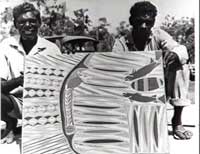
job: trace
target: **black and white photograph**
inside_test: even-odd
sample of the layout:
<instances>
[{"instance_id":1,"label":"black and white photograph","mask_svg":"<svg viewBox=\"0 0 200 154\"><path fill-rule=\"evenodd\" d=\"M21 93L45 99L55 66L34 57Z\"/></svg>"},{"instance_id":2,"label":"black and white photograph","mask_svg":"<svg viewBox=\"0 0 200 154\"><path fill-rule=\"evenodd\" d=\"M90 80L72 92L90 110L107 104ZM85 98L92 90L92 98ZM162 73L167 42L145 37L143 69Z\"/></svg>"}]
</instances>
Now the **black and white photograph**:
<instances>
[{"instance_id":1,"label":"black and white photograph","mask_svg":"<svg viewBox=\"0 0 200 154\"><path fill-rule=\"evenodd\" d=\"M0 120L1 136L0 152L8 154L120 154L178 154L199 153L199 44L199 2L195 0L190 1L186 0L69 0L0 0L0 40L1 116Z\"/></svg>"}]
</instances>

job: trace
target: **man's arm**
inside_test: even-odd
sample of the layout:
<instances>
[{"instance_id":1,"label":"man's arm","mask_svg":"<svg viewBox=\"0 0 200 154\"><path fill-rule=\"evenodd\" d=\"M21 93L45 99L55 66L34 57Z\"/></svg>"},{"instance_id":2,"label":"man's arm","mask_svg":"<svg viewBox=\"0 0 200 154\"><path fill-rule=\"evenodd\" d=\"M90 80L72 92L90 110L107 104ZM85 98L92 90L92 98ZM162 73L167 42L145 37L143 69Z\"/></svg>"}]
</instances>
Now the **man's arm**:
<instances>
[{"instance_id":1,"label":"man's arm","mask_svg":"<svg viewBox=\"0 0 200 154\"><path fill-rule=\"evenodd\" d=\"M170 51L176 54L178 57L181 64L185 64L187 61L189 57L188 54L186 47L183 45L178 44L168 33L163 30L159 29L161 30L157 31L157 34L159 38L160 42L160 46L162 50Z\"/></svg>"},{"instance_id":2,"label":"man's arm","mask_svg":"<svg viewBox=\"0 0 200 154\"><path fill-rule=\"evenodd\" d=\"M5 94L7 94L14 89L20 86L23 86L23 75L20 76L16 78L14 78L10 80L6 81L5 79L1 78L1 92Z\"/></svg>"}]
</instances>

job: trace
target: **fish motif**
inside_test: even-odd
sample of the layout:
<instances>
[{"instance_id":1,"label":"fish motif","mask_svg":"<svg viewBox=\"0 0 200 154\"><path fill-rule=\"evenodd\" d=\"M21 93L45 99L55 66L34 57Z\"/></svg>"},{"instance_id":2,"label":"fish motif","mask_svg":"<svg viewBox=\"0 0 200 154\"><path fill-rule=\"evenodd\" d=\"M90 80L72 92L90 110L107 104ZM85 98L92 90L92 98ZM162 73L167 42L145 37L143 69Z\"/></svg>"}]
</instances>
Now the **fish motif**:
<instances>
[{"instance_id":1,"label":"fish motif","mask_svg":"<svg viewBox=\"0 0 200 154\"><path fill-rule=\"evenodd\" d=\"M159 64L160 66L160 63L158 62L153 62L149 64L136 71L135 71L127 76L125 78L126 81L130 81L141 78L142 77L148 74L154 70Z\"/></svg>"},{"instance_id":2,"label":"fish motif","mask_svg":"<svg viewBox=\"0 0 200 154\"><path fill-rule=\"evenodd\" d=\"M138 93L124 93L123 96L126 97L127 97L131 100L132 100L144 103L153 102L161 101L161 102L165 103L165 95L163 95L159 97L155 96L157 95L150 96L152 97L148 96L145 96Z\"/></svg>"}]
</instances>

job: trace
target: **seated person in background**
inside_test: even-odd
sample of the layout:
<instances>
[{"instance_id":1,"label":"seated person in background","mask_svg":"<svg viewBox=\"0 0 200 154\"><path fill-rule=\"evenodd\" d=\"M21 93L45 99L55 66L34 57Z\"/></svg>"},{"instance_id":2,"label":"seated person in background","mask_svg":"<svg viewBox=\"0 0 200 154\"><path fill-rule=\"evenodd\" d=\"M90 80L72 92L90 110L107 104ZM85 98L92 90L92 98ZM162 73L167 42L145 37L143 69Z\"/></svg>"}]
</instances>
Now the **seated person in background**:
<instances>
[{"instance_id":1,"label":"seated person in background","mask_svg":"<svg viewBox=\"0 0 200 154\"><path fill-rule=\"evenodd\" d=\"M0 44L0 63L1 69L0 73L1 83L1 120L6 123L6 129L1 131L1 138L3 142L9 143L13 142L14 136L13 131L17 125L17 119L22 118L22 105L23 87L22 89L23 84L23 80L24 62L26 56L31 55L43 54L44 55L61 54L59 48L54 44L38 36L38 30L41 24L40 12L31 4L26 2L22 4L17 6L13 10L14 24L16 28L19 32L19 36L13 36L4 40Z\"/></svg>"},{"instance_id":2,"label":"seated person in background","mask_svg":"<svg viewBox=\"0 0 200 154\"><path fill-rule=\"evenodd\" d=\"M173 134L174 138L179 139L190 139L193 135L191 131L187 130L183 127L181 118L182 114L183 107L190 104L190 100L187 99L189 83L189 69L186 63L188 59L188 55L187 50L185 46L179 44L175 41L172 38L169 34L162 30L157 28L153 28L155 20L157 13L157 8L151 3L147 1L141 1L143 2L138 2L133 5L130 10L130 15L129 22L132 27L132 31L127 34L127 36L117 39L113 47L113 51L116 52L141 51L162 50L163 52L165 76L166 94L169 101L174 107L174 114L172 120L172 124Z\"/></svg>"}]
</instances>

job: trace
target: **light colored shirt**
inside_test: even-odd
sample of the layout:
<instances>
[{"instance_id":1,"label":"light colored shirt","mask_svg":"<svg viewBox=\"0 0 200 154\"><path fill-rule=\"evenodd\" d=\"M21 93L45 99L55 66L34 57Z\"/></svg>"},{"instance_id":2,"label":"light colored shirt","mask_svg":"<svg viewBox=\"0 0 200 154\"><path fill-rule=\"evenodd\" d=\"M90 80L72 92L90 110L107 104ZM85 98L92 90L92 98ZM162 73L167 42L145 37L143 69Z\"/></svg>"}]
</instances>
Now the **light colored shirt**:
<instances>
[{"instance_id":1,"label":"light colored shirt","mask_svg":"<svg viewBox=\"0 0 200 154\"><path fill-rule=\"evenodd\" d=\"M20 76L21 74L19 73L24 71L24 67L25 57L31 55L38 55L36 54L48 55L61 54L60 49L53 43L45 39L38 36L38 38L37 42L33 48L31 50L27 56L20 42L20 37L18 36L13 36L15 37L11 37L4 40L0 43L0 64L1 68L0 73L0 77L6 80L9 80Z\"/></svg>"},{"instance_id":2,"label":"light colored shirt","mask_svg":"<svg viewBox=\"0 0 200 154\"><path fill-rule=\"evenodd\" d=\"M36 43L28 54L27 56L24 50L20 41L20 36L14 36L3 40L0 44L0 77L6 80L9 80L14 78L19 77L24 70L25 58L30 55L30 56L39 55L37 54L46 55L50 55L61 54L60 49L53 43L45 39L38 36L37 42ZM14 95L10 95L15 101L17 103L14 103L14 108L12 112L14 113L15 117L21 118L22 112L22 98L16 97ZM10 94L15 94L20 93L24 90L22 86L19 86L11 91L10 90Z\"/></svg>"},{"instance_id":3,"label":"light colored shirt","mask_svg":"<svg viewBox=\"0 0 200 154\"><path fill-rule=\"evenodd\" d=\"M153 28L152 31L151 35L150 35L148 40L145 46L144 51L160 50L165 51L170 51L175 52L178 56L181 63L184 64L186 63L189 57L188 58L188 53L186 47L183 45L178 44L168 33L158 28ZM132 33L129 33L127 37L122 37L116 40L113 47L112 51L117 52L123 52L130 51L130 50L127 45L127 44L131 45L131 50L134 51L138 51L136 47L135 46L132 35Z\"/></svg>"}]
</instances>

